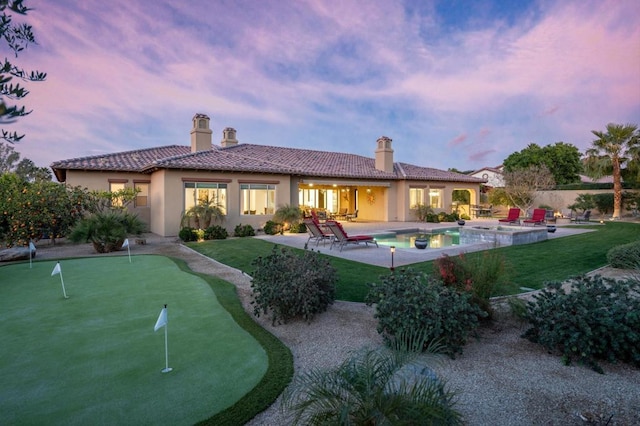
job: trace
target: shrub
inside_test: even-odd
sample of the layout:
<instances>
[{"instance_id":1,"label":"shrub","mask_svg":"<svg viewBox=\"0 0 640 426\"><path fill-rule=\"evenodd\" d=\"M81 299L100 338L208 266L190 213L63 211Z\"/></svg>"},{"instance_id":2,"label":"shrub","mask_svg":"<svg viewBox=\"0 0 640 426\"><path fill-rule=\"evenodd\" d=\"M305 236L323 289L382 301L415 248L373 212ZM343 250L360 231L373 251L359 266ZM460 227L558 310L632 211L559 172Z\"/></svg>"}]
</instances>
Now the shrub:
<instances>
[{"instance_id":1,"label":"shrub","mask_svg":"<svg viewBox=\"0 0 640 426\"><path fill-rule=\"evenodd\" d=\"M637 241L611 248L607 253L607 260L612 268L629 269L640 269L640 241Z\"/></svg>"},{"instance_id":2,"label":"shrub","mask_svg":"<svg viewBox=\"0 0 640 426\"><path fill-rule=\"evenodd\" d=\"M77 223L71 231L69 238L71 242L92 242L97 253L106 253L120 250L125 239L128 234L141 234L145 229L145 225L137 216L125 212L115 211L108 211L106 212L98 212L83 219Z\"/></svg>"},{"instance_id":3,"label":"shrub","mask_svg":"<svg viewBox=\"0 0 640 426\"><path fill-rule=\"evenodd\" d=\"M197 240L197 236L194 234L195 229L190 227L184 227L182 228L181 228L178 235L180 239L184 242L195 241Z\"/></svg>"},{"instance_id":4,"label":"shrub","mask_svg":"<svg viewBox=\"0 0 640 426\"><path fill-rule=\"evenodd\" d=\"M426 222L430 221L428 219L429 215L433 215L434 214L432 209L430 206L422 204L417 204L415 207L415 212L417 220L421 222L428 221Z\"/></svg>"},{"instance_id":5,"label":"shrub","mask_svg":"<svg viewBox=\"0 0 640 426\"><path fill-rule=\"evenodd\" d=\"M491 317L493 313L490 302L491 297L498 294L507 281L507 274L503 255L490 251L486 251L481 254L468 256L462 253L455 257L444 255L434 261L434 272L446 286L451 286L459 292L467 292L471 294L471 302L479 307Z\"/></svg>"},{"instance_id":6,"label":"shrub","mask_svg":"<svg viewBox=\"0 0 640 426\"><path fill-rule=\"evenodd\" d=\"M282 234L283 232L283 227L281 223L278 223L270 220L265 223L264 230L265 234L270 235L274 235L279 233Z\"/></svg>"},{"instance_id":7,"label":"shrub","mask_svg":"<svg viewBox=\"0 0 640 426\"><path fill-rule=\"evenodd\" d=\"M450 213L440 212L438 215L438 221L441 222L455 222L461 217L456 213Z\"/></svg>"},{"instance_id":8,"label":"shrub","mask_svg":"<svg viewBox=\"0 0 640 426\"><path fill-rule=\"evenodd\" d=\"M434 223L438 223L440 222L439 217L439 215L434 213L428 213L425 218L426 222Z\"/></svg>"},{"instance_id":9,"label":"shrub","mask_svg":"<svg viewBox=\"0 0 640 426\"><path fill-rule=\"evenodd\" d=\"M303 223L297 223L299 224L291 225L289 232L292 233L303 233L307 232L307 228L305 224Z\"/></svg>"},{"instance_id":10,"label":"shrub","mask_svg":"<svg viewBox=\"0 0 640 426\"><path fill-rule=\"evenodd\" d=\"M464 213L460 215L460 219L466 220L470 220L471 218L468 214Z\"/></svg>"},{"instance_id":11,"label":"shrub","mask_svg":"<svg viewBox=\"0 0 640 426\"><path fill-rule=\"evenodd\" d=\"M324 312L335 299L337 276L336 271L327 260L321 257L318 252L306 251L302 256L296 255L292 250L275 246L270 255L256 258L252 263L255 268L252 283L254 314L259 317L261 313L271 313L272 324L282 323L296 317L301 317L309 323L316 313Z\"/></svg>"},{"instance_id":12,"label":"shrub","mask_svg":"<svg viewBox=\"0 0 640 426\"><path fill-rule=\"evenodd\" d=\"M242 237L255 236L255 232L254 228L250 225L245 225L239 224L235 227L234 232L234 236L237 237Z\"/></svg>"},{"instance_id":13,"label":"shrub","mask_svg":"<svg viewBox=\"0 0 640 426\"><path fill-rule=\"evenodd\" d=\"M376 312L374 316L378 319L377 331L381 334L387 344L392 343L395 337L425 333L425 343L437 341L444 346L444 352L452 356L462 351L462 347L466 342L468 336L478 325L478 319L487 315L470 302L470 294L457 292L451 287L445 286L435 278L409 268L380 278L382 283L371 283L365 301L369 305L376 304Z\"/></svg>"},{"instance_id":14,"label":"shrub","mask_svg":"<svg viewBox=\"0 0 640 426\"><path fill-rule=\"evenodd\" d=\"M285 204L276 210L273 217L276 222L280 223L287 224L286 227L290 229L296 227L303 217L303 213L299 206L289 204Z\"/></svg>"},{"instance_id":15,"label":"shrub","mask_svg":"<svg viewBox=\"0 0 640 426\"><path fill-rule=\"evenodd\" d=\"M532 326L522 335L533 342L539 343L549 350L558 349L562 354L563 362L568 365L574 357L580 362L588 365L598 372L603 372L596 360L602 359L612 362L619 360L640 368L640 280L617 281L599 276L595 277L581 277L574 279L568 292L564 290L559 282L551 283L538 294L533 295L535 300L528 303L526 317Z\"/></svg>"},{"instance_id":16,"label":"shrub","mask_svg":"<svg viewBox=\"0 0 640 426\"><path fill-rule=\"evenodd\" d=\"M228 233L226 229L219 225L214 225L205 229L204 234L204 240L222 239L226 239L228 237Z\"/></svg>"}]
</instances>

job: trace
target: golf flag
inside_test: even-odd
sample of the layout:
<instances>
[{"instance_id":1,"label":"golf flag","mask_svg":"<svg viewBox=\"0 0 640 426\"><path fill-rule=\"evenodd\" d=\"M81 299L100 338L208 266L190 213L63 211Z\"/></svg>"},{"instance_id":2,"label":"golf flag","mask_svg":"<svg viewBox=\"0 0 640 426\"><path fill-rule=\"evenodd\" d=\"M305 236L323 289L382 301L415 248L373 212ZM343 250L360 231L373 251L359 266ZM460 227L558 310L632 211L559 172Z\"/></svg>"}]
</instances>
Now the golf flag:
<instances>
[{"instance_id":1,"label":"golf flag","mask_svg":"<svg viewBox=\"0 0 640 426\"><path fill-rule=\"evenodd\" d=\"M161 311L154 328L154 332L163 327L167 325L167 311L166 304L165 306Z\"/></svg>"},{"instance_id":2,"label":"golf flag","mask_svg":"<svg viewBox=\"0 0 640 426\"><path fill-rule=\"evenodd\" d=\"M36 251L36 248L34 244L32 243L34 242L29 242L29 249L31 254L32 252Z\"/></svg>"},{"instance_id":3,"label":"golf flag","mask_svg":"<svg viewBox=\"0 0 640 426\"><path fill-rule=\"evenodd\" d=\"M36 251L36 248L34 244L30 240L29 245L29 257L30 269L32 269L32 260Z\"/></svg>"},{"instance_id":4,"label":"golf flag","mask_svg":"<svg viewBox=\"0 0 640 426\"><path fill-rule=\"evenodd\" d=\"M129 238L125 239L123 244L122 247L122 248L126 248L129 247L129 243L128 239Z\"/></svg>"},{"instance_id":5,"label":"golf flag","mask_svg":"<svg viewBox=\"0 0 640 426\"><path fill-rule=\"evenodd\" d=\"M61 272L61 267L59 261L54 268L51 274L51 276L62 273Z\"/></svg>"}]
</instances>

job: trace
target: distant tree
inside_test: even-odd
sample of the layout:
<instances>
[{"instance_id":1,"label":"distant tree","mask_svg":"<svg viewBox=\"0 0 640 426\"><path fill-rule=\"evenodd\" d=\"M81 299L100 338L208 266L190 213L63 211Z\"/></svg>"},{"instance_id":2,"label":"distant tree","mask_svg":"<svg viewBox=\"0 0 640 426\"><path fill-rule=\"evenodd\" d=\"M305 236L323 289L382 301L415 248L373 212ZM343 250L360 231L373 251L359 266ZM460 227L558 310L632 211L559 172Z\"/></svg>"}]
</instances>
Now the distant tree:
<instances>
[{"instance_id":1,"label":"distant tree","mask_svg":"<svg viewBox=\"0 0 640 426\"><path fill-rule=\"evenodd\" d=\"M15 169L15 173L22 179L29 182L40 181L52 181L52 174L50 169L46 167L37 167L31 160L27 159L22 159L17 165Z\"/></svg>"},{"instance_id":2,"label":"distant tree","mask_svg":"<svg viewBox=\"0 0 640 426\"><path fill-rule=\"evenodd\" d=\"M555 185L555 181L552 174L545 165L538 166L533 165L523 169L518 169L504 173L504 179L505 183L504 194L509 201L511 205L519 208L524 211L529 210L534 203L538 191L552 189Z\"/></svg>"},{"instance_id":3,"label":"distant tree","mask_svg":"<svg viewBox=\"0 0 640 426\"><path fill-rule=\"evenodd\" d=\"M503 163L505 172L509 172L519 169L525 169L531 166L546 166L552 174L557 185L579 182L579 174L582 170L581 156L577 147L563 142L557 142L553 145L549 145L542 147L534 143L530 144L522 151L511 154Z\"/></svg>"},{"instance_id":4,"label":"distant tree","mask_svg":"<svg viewBox=\"0 0 640 426\"><path fill-rule=\"evenodd\" d=\"M20 158L20 154L16 151L13 146L7 144L1 141L0 142L0 174L12 172L14 169Z\"/></svg>"},{"instance_id":5,"label":"distant tree","mask_svg":"<svg viewBox=\"0 0 640 426\"><path fill-rule=\"evenodd\" d=\"M14 123L20 117L28 115L32 111L27 111L24 106L9 105L4 98L15 101L25 98L29 93L20 83L14 83L14 78L27 82L37 82L46 80L46 73L35 71L28 72L11 63L7 57L0 65L0 125ZM24 5L24 0L0 0L0 38L5 41L17 59L19 53L32 43L36 43L31 26L25 23L14 25L11 12L17 15L25 15L31 10ZM14 143L19 141L25 136L2 129L0 137L10 143Z\"/></svg>"},{"instance_id":6,"label":"distant tree","mask_svg":"<svg viewBox=\"0 0 640 426\"><path fill-rule=\"evenodd\" d=\"M598 138L592 142L592 147L586 151L584 164L586 173L594 179L604 176L612 175L614 196L613 218L620 218L622 203L622 172L627 166L636 167L640 149L640 137L637 125L633 124L619 124L609 123L606 127L606 132L593 130L592 133Z\"/></svg>"}]
</instances>

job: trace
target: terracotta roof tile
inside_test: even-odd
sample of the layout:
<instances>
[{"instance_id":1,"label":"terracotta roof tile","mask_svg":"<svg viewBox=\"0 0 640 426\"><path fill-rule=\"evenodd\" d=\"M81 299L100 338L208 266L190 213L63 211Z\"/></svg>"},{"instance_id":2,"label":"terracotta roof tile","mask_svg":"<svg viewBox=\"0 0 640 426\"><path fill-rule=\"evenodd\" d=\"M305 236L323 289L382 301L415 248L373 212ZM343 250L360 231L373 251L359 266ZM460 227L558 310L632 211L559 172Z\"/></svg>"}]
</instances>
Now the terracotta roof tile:
<instances>
[{"instance_id":1,"label":"terracotta roof tile","mask_svg":"<svg viewBox=\"0 0 640 426\"><path fill-rule=\"evenodd\" d=\"M283 147L248 144L240 144L223 148L215 146L210 150L192 153L190 147L175 145L65 160L54 162L51 166L59 180L66 170L102 170L150 172L154 170L170 168L219 171L231 171L323 177L397 180L398 179L473 182L483 182L480 179L461 174L403 163L395 163L393 174L375 169L375 159L352 154Z\"/></svg>"}]
</instances>

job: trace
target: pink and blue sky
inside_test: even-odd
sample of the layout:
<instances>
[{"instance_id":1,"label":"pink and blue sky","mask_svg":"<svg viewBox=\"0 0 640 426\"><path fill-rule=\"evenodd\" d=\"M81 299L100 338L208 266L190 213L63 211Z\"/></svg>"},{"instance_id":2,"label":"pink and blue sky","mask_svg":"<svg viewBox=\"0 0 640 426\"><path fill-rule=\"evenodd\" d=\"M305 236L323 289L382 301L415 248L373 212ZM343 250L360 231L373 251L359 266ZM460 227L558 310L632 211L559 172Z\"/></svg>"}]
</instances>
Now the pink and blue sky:
<instances>
[{"instance_id":1,"label":"pink and blue sky","mask_svg":"<svg viewBox=\"0 0 640 426\"><path fill-rule=\"evenodd\" d=\"M640 0L455 1L319 0L198 0L183 2L164 0L26 1L33 9L24 20L33 25L37 41L15 60L22 67L48 72L47 82L27 85L31 92L24 102L33 113L7 128L27 135L15 149L41 167L62 159L173 144L188 145L193 114L209 114L215 143L219 143L224 127L235 127L239 142L346 152L373 157L378 136L392 137L396 160L441 169L454 168L466 170L498 165L510 154L534 142L542 146L561 141L573 144L583 152L594 138L590 130L603 130L608 122L640 124Z\"/></svg>"}]
</instances>

